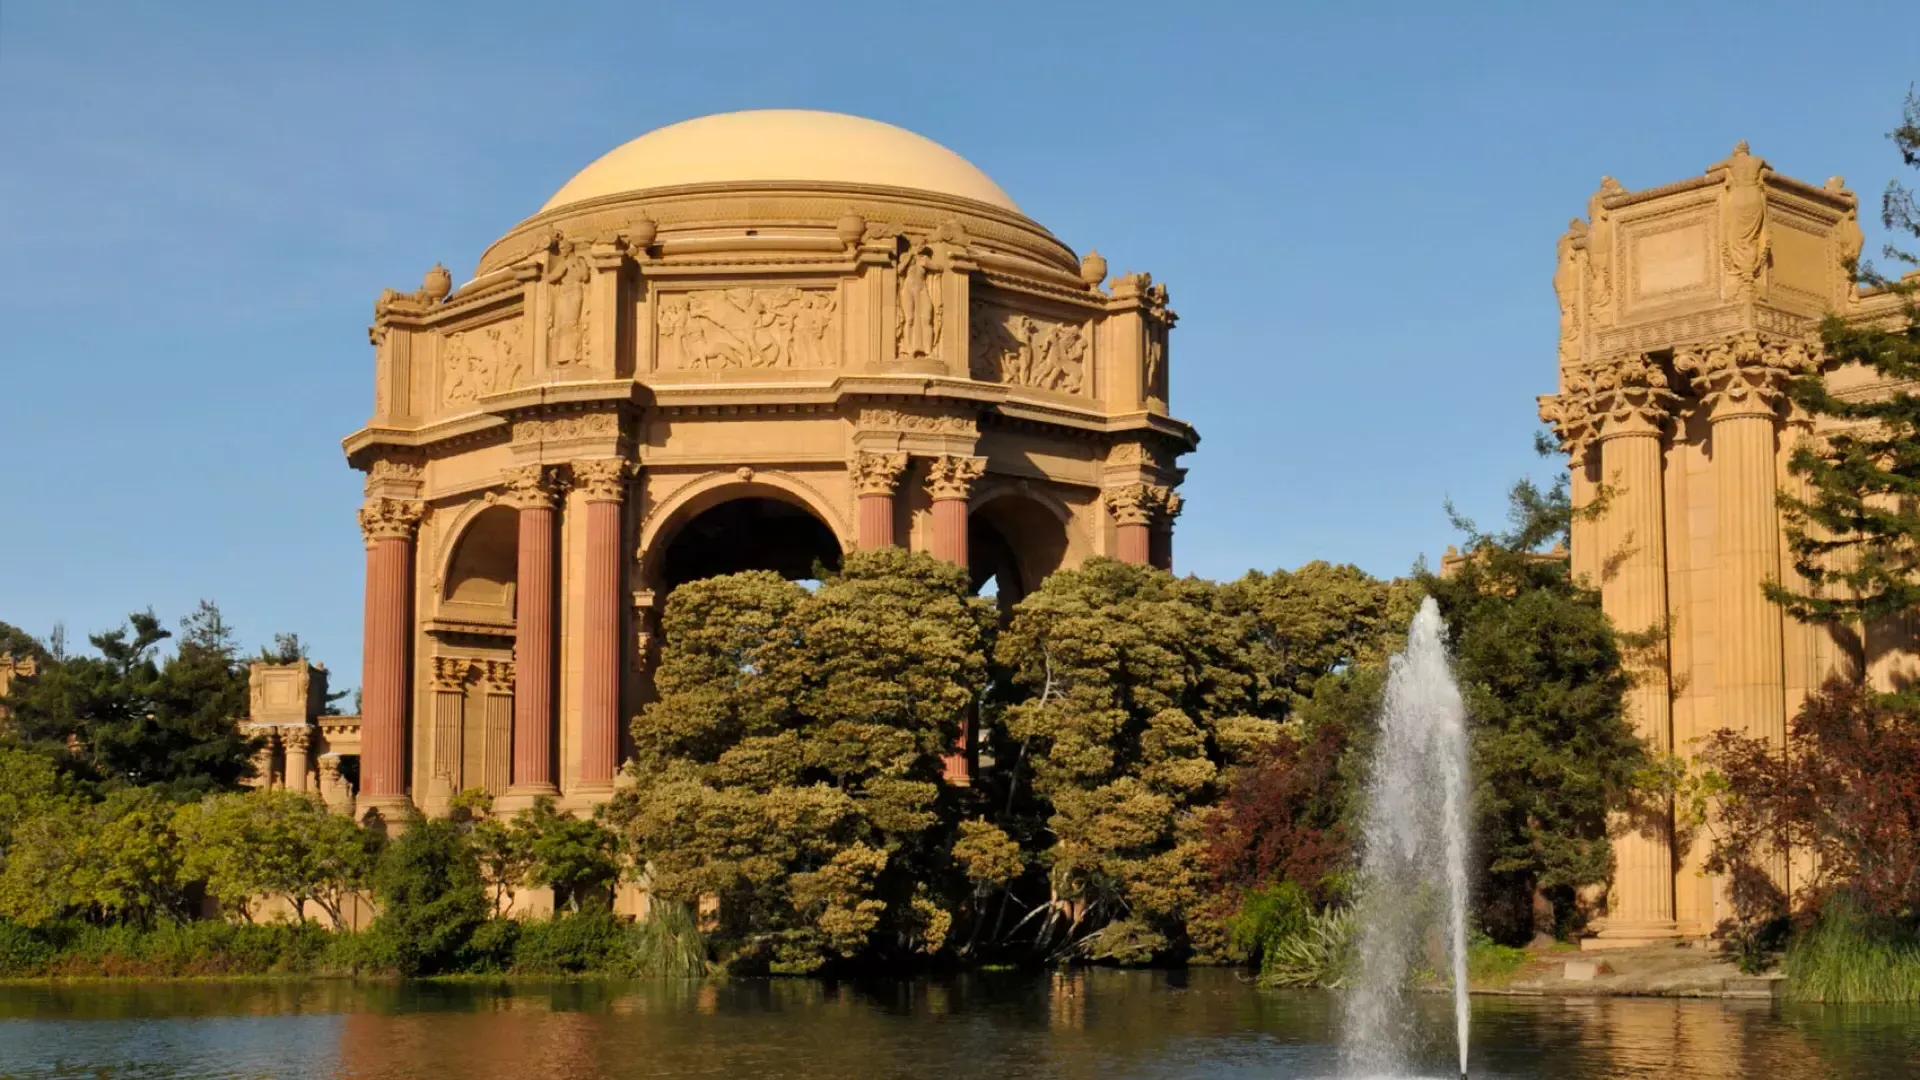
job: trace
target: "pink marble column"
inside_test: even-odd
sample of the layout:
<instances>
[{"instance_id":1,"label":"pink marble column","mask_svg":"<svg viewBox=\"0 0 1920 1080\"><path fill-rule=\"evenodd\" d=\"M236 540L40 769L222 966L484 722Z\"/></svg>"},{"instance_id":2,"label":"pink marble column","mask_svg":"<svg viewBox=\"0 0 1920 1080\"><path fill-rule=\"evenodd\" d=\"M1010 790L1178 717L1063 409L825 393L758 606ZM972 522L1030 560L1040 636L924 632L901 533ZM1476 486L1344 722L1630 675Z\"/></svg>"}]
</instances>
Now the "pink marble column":
<instances>
[{"instance_id":1,"label":"pink marble column","mask_svg":"<svg viewBox=\"0 0 1920 1080\"><path fill-rule=\"evenodd\" d=\"M586 505L586 548L581 741L579 778L583 786L611 787L618 763L620 686L621 508L630 471L628 461L615 459L574 462L573 479Z\"/></svg>"},{"instance_id":2,"label":"pink marble column","mask_svg":"<svg viewBox=\"0 0 1920 1080\"><path fill-rule=\"evenodd\" d=\"M414 532L425 510L417 501L380 497L368 499L359 516L367 547L367 563L363 644L361 786L364 808L390 810L405 806L407 799L407 718L411 588Z\"/></svg>"},{"instance_id":3,"label":"pink marble column","mask_svg":"<svg viewBox=\"0 0 1920 1080\"><path fill-rule=\"evenodd\" d=\"M944 455L931 460L927 484L932 501L932 536L931 553L934 557L961 567L968 566L967 524L968 520L968 498L973 484L984 472L985 458Z\"/></svg>"},{"instance_id":4,"label":"pink marble column","mask_svg":"<svg viewBox=\"0 0 1920 1080\"><path fill-rule=\"evenodd\" d=\"M526 466L509 470L508 485L511 499L518 508L518 536L515 626L515 654L516 688L512 731L513 761L510 795L534 797L555 794L554 753L556 738L554 701L556 606L555 508L556 490L547 466Z\"/></svg>"},{"instance_id":5,"label":"pink marble column","mask_svg":"<svg viewBox=\"0 0 1920 1080\"><path fill-rule=\"evenodd\" d=\"M873 550L894 545L895 490L900 476L906 468L908 457L905 453L872 453L862 452L857 454L850 470L858 503L858 545L861 550Z\"/></svg>"},{"instance_id":6,"label":"pink marble column","mask_svg":"<svg viewBox=\"0 0 1920 1080\"><path fill-rule=\"evenodd\" d=\"M1145 483L1132 483L1109 489L1102 496L1115 521L1115 557L1126 564L1147 565L1154 563L1153 531L1157 520L1167 518L1169 506L1177 510L1177 497L1167 488ZM1169 541L1162 561L1170 568L1171 554Z\"/></svg>"}]
</instances>

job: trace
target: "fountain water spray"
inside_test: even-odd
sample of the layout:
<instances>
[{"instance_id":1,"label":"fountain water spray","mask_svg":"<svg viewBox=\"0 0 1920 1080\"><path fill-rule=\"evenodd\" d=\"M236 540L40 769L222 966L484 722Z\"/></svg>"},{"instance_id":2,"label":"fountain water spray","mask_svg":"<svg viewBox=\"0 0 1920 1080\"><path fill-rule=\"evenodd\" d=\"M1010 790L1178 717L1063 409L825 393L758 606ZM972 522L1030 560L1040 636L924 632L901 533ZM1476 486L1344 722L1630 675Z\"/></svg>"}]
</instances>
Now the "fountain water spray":
<instances>
[{"instance_id":1,"label":"fountain water spray","mask_svg":"<svg viewBox=\"0 0 1920 1080\"><path fill-rule=\"evenodd\" d=\"M1467 854L1469 758L1465 708L1448 663L1444 626L1434 599L1428 597L1413 620L1406 649L1391 660L1367 790L1368 801L1363 830L1355 969L1344 1003L1342 1060L1350 1076L1404 1075L1418 1040L1406 995L1413 964L1432 927L1442 925L1452 974L1460 1076L1467 1075L1469 1012L1466 973Z\"/></svg>"}]
</instances>

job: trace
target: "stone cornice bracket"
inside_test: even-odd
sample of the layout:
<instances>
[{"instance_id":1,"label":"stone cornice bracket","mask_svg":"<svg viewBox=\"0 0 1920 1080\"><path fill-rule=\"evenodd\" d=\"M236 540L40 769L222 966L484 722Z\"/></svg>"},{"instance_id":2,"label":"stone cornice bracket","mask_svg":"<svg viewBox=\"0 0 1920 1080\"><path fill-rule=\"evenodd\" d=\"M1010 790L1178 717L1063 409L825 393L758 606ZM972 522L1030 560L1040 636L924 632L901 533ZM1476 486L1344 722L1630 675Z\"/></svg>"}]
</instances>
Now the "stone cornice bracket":
<instances>
[{"instance_id":1,"label":"stone cornice bracket","mask_svg":"<svg viewBox=\"0 0 1920 1080\"><path fill-rule=\"evenodd\" d=\"M882 453L858 452L849 468L857 495L892 495L908 463L908 455L904 453Z\"/></svg>"},{"instance_id":2,"label":"stone cornice bracket","mask_svg":"<svg viewBox=\"0 0 1920 1080\"><path fill-rule=\"evenodd\" d=\"M379 541L391 539L411 540L419 524L426 515L426 504L416 500L381 497L373 497L366 500L359 512L359 520L366 543L370 546Z\"/></svg>"},{"instance_id":3,"label":"stone cornice bracket","mask_svg":"<svg viewBox=\"0 0 1920 1080\"><path fill-rule=\"evenodd\" d=\"M468 682L476 676L479 664L461 657L435 656L432 660L431 680L434 691L461 692Z\"/></svg>"},{"instance_id":4,"label":"stone cornice bracket","mask_svg":"<svg viewBox=\"0 0 1920 1080\"><path fill-rule=\"evenodd\" d=\"M1109 512L1119 525L1149 525L1162 518L1171 518L1179 513L1183 503L1179 496L1168 487L1144 483L1134 483L1106 489L1102 493L1102 499Z\"/></svg>"},{"instance_id":5,"label":"stone cornice bracket","mask_svg":"<svg viewBox=\"0 0 1920 1080\"><path fill-rule=\"evenodd\" d=\"M489 660L484 662L483 677L492 693L513 694L515 683L515 667L513 661Z\"/></svg>"},{"instance_id":6,"label":"stone cornice bracket","mask_svg":"<svg viewBox=\"0 0 1920 1080\"><path fill-rule=\"evenodd\" d=\"M624 502L628 483L636 471L633 462L620 458L603 458L574 461L570 468L574 488L580 492L584 500L590 502Z\"/></svg>"},{"instance_id":7,"label":"stone cornice bracket","mask_svg":"<svg viewBox=\"0 0 1920 1080\"><path fill-rule=\"evenodd\" d=\"M511 467L503 471L502 480L505 493L502 501L507 505L519 509L553 508L562 486L555 466L535 464Z\"/></svg>"},{"instance_id":8,"label":"stone cornice bracket","mask_svg":"<svg viewBox=\"0 0 1920 1080\"><path fill-rule=\"evenodd\" d=\"M1597 365L1589 372L1589 394L1587 409L1590 423L1597 425L1597 438L1602 441L1612 437L1634 435L1662 436L1675 413L1679 396L1671 391L1666 373L1657 361L1642 352Z\"/></svg>"},{"instance_id":9,"label":"stone cornice bracket","mask_svg":"<svg viewBox=\"0 0 1920 1080\"><path fill-rule=\"evenodd\" d=\"M986 459L982 457L951 455L942 455L930 459L927 480L927 489L934 500L954 499L963 500L967 498L974 483L984 474Z\"/></svg>"},{"instance_id":10,"label":"stone cornice bracket","mask_svg":"<svg viewBox=\"0 0 1920 1080\"><path fill-rule=\"evenodd\" d=\"M1675 369L1689 378L1711 422L1740 417L1777 417L1786 401L1785 388L1790 379L1818 369L1817 349L1803 340L1772 338L1750 330L1724 340L1675 349Z\"/></svg>"}]
</instances>

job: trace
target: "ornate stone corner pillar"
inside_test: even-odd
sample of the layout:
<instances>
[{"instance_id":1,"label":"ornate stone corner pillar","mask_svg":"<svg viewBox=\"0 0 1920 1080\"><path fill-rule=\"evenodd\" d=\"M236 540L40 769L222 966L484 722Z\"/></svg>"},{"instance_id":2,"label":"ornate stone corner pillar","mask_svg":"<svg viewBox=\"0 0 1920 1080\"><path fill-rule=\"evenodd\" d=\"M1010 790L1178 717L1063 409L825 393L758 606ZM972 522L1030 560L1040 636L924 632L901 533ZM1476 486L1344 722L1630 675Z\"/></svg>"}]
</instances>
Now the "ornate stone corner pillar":
<instances>
[{"instance_id":1,"label":"ornate stone corner pillar","mask_svg":"<svg viewBox=\"0 0 1920 1080\"><path fill-rule=\"evenodd\" d=\"M284 751L286 788L290 791L304 793L309 790L309 752L313 731L308 725L286 725L278 731Z\"/></svg>"},{"instance_id":2,"label":"ornate stone corner pillar","mask_svg":"<svg viewBox=\"0 0 1920 1080\"><path fill-rule=\"evenodd\" d=\"M255 772L247 786L264 789L270 789L276 786L275 764L279 745L276 731L271 727L252 723L246 733L261 740L260 745L251 759Z\"/></svg>"},{"instance_id":3,"label":"ornate stone corner pillar","mask_svg":"<svg viewBox=\"0 0 1920 1080\"><path fill-rule=\"evenodd\" d=\"M467 686L475 672L475 664L463 657L433 657L432 685L434 708L428 790L429 806L422 808L425 812L436 814L445 813L449 802L462 786L461 768L464 750L465 707Z\"/></svg>"},{"instance_id":4,"label":"ornate stone corner pillar","mask_svg":"<svg viewBox=\"0 0 1920 1080\"><path fill-rule=\"evenodd\" d=\"M482 757L483 761L482 786L491 794L497 797L505 794L511 785L512 735L515 681L514 664L508 661L487 661L484 666L485 693L484 700Z\"/></svg>"},{"instance_id":5,"label":"ornate stone corner pillar","mask_svg":"<svg viewBox=\"0 0 1920 1080\"><path fill-rule=\"evenodd\" d=\"M582 717L579 780L584 788L611 790L618 764L621 675L621 601L622 597L621 508L634 467L623 459L596 459L572 463L574 483L586 505L585 634L581 689Z\"/></svg>"},{"instance_id":6,"label":"ornate stone corner pillar","mask_svg":"<svg viewBox=\"0 0 1920 1080\"><path fill-rule=\"evenodd\" d=\"M1813 354L1804 342L1772 339L1751 331L1718 342L1676 350L1675 366L1691 378L1711 426L1711 466L1715 490L1716 631L1715 650L1719 725L1784 746L1786 721L1783 613L1761 591L1764 583L1781 575L1776 441L1786 381L1813 366ZM1785 885L1785 853L1779 853L1778 878Z\"/></svg>"},{"instance_id":7,"label":"ornate stone corner pillar","mask_svg":"<svg viewBox=\"0 0 1920 1080\"><path fill-rule=\"evenodd\" d=\"M1664 438L1675 397L1659 364L1643 355L1619 358L1596 373L1591 406L1597 425L1602 477L1614 489L1601 523L1605 559L1612 571L1601 579L1602 608L1619 631L1634 634L1662 631L1668 620L1664 462ZM1671 805L1663 804L1615 821L1616 863L1602 938L1647 940L1676 937ZM1665 641L1630 656L1634 681L1627 698L1629 721L1656 754L1669 753L1673 742Z\"/></svg>"},{"instance_id":8,"label":"ornate stone corner pillar","mask_svg":"<svg viewBox=\"0 0 1920 1080\"><path fill-rule=\"evenodd\" d=\"M350 785L341 772L341 759L339 754L330 752L319 756L317 760L320 797L326 806L335 813L351 817L354 811L354 794Z\"/></svg>"},{"instance_id":9,"label":"ornate stone corner pillar","mask_svg":"<svg viewBox=\"0 0 1920 1080\"><path fill-rule=\"evenodd\" d=\"M968 499L973 483L983 475L986 462L982 457L942 455L932 459L929 466L927 486L932 502L932 554L937 558L964 568L968 565Z\"/></svg>"},{"instance_id":10,"label":"ornate stone corner pillar","mask_svg":"<svg viewBox=\"0 0 1920 1080\"><path fill-rule=\"evenodd\" d=\"M415 531L425 512L424 504L413 500L378 497L368 499L359 514L367 549L362 701L361 810L402 811L407 806L408 678L411 631L410 609Z\"/></svg>"},{"instance_id":11,"label":"ornate stone corner pillar","mask_svg":"<svg viewBox=\"0 0 1920 1080\"><path fill-rule=\"evenodd\" d=\"M555 708L557 571L556 540L558 484L551 466L527 465L507 470L508 501L518 509L518 542L516 579L515 650L516 687L512 728L512 770L508 796L518 804L530 804L536 797L558 794L555 776L556 712Z\"/></svg>"},{"instance_id":12,"label":"ornate stone corner pillar","mask_svg":"<svg viewBox=\"0 0 1920 1080\"><path fill-rule=\"evenodd\" d=\"M1120 561L1136 565L1153 564L1153 533L1156 521L1164 517L1168 507L1176 497L1170 489L1158 485L1143 483L1130 483L1103 491L1103 499L1116 524L1116 544L1115 555ZM1170 543L1166 555L1170 566Z\"/></svg>"},{"instance_id":13,"label":"ornate stone corner pillar","mask_svg":"<svg viewBox=\"0 0 1920 1080\"><path fill-rule=\"evenodd\" d=\"M898 482L908 463L908 455L904 453L870 453L865 451L857 453L850 469L858 504L858 543L860 550L873 550L895 545L895 492Z\"/></svg>"}]
</instances>

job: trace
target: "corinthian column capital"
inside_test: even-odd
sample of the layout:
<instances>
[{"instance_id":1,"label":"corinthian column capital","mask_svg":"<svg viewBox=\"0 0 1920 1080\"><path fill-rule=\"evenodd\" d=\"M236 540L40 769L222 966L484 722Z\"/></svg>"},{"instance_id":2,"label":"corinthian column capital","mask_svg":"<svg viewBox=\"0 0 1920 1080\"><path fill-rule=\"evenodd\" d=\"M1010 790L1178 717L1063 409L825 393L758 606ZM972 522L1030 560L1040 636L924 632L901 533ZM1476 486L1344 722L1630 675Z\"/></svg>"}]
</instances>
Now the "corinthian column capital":
<instances>
[{"instance_id":1,"label":"corinthian column capital","mask_svg":"<svg viewBox=\"0 0 1920 1080\"><path fill-rule=\"evenodd\" d=\"M927 487L934 500L963 500L967 498L973 484L984 474L985 458L953 455L942 455L932 459L929 468Z\"/></svg>"},{"instance_id":2,"label":"corinthian column capital","mask_svg":"<svg viewBox=\"0 0 1920 1080\"><path fill-rule=\"evenodd\" d=\"M891 495L896 489L898 482L908 463L908 455L904 453L879 453L861 452L856 454L850 470L857 495Z\"/></svg>"},{"instance_id":3,"label":"corinthian column capital","mask_svg":"<svg viewBox=\"0 0 1920 1080\"><path fill-rule=\"evenodd\" d=\"M1662 436L1672 418L1678 396L1670 390L1668 376L1659 363L1644 354L1628 354L1597 366L1589 376L1588 416L1597 427L1597 438L1602 441L1618 436Z\"/></svg>"},{"instance_id":4,"label":"corinthian column capital","mask_svg":"<svg viewBox=\"0 0 1920 1080\"><path fill-rule=\"evenodd\" d=\"M574 485L587 502L623 502L627 483L634 473L633 464L625 459L608 458L572 462L571 471Z\"/></svg>"},{"instance_id":5,"label":"corinthian column capital","mask_svg":"<svg viewBox=\"0 0 1920 1080\"><path fill-rule=\"evenodd\" d=\"M359 513L359 522L365 539L369 546L378 541L390 539L410 540L425 514L425 504L419 501L381 497L367 499Z\"/></svg>"},{"instance_id":6,"label":"corinthian column capital","mask_svg":"<svg viewBox=\"0 0 1920 1080\"><path fill-rule=\"evenodd\" d=\"M521 509L534 509L553 508L559 491L559 483L555 467L535 464L508 468L503 473L503 484L506 491L504 500L508 505Z\"/></svg>"},{"instance_id":7,"label":"corinthian column capital","mask_svg":"<svg viewBox=\"0 0 1920 1080\"><path fill-rule=\"evenodd\" d=\"M1104 490L1102 499L1117 523L1123 525L1149 525L1162 516L1170 517L1178 514L1182 506L1182 498L1167 487L1143 483L1134 483Z\"/></svg>"},{"instance_id":8,"label":"corinthian column capital","mask_svg":"<svg viewBox=\"0 0 1920 1080\"><path fill-rule=\"evenodd\" d=\"M1785 400L1785 387L1791 379L1817 369L1817 348L1803 340L1773 338L1751 330L1721 341L1681 347L1675 351L1675 367L1690 379L1712 422L1739 417L1775 417Z\"/></svg>"}]
</instances>

